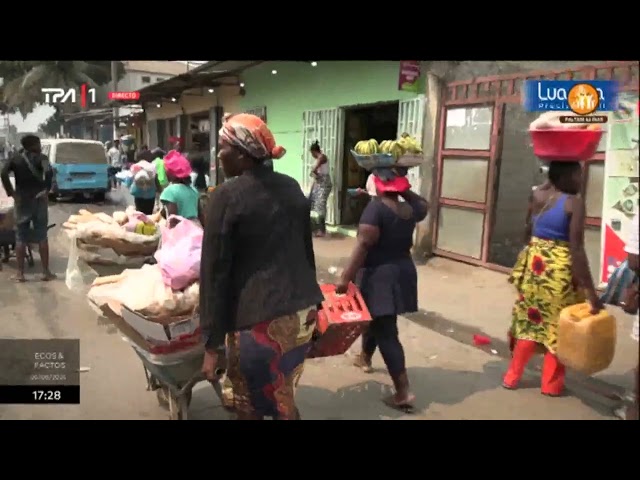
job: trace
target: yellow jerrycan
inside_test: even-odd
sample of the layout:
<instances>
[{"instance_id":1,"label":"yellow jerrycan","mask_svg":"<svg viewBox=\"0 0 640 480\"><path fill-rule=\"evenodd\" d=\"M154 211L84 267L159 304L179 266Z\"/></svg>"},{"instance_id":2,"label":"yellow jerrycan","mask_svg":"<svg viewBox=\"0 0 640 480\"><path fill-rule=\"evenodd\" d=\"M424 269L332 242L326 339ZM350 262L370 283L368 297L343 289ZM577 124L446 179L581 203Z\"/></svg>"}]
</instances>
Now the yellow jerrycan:
<instances>
[{"instance_id":1,"label":"yellow jerrycan","mask_svg":"<svg viewBox=\"0 0 640 480\"><path fill-rule=\"evenodd\" d=\"M566 366L585 374L590 375L606 369L611 363L614 357L616 341L616 319L604 309L595 315L590 314L591 307L589 303L582 303L567 307L560 312L556 352L558 359Z\"/></svg>"}]
</instances>

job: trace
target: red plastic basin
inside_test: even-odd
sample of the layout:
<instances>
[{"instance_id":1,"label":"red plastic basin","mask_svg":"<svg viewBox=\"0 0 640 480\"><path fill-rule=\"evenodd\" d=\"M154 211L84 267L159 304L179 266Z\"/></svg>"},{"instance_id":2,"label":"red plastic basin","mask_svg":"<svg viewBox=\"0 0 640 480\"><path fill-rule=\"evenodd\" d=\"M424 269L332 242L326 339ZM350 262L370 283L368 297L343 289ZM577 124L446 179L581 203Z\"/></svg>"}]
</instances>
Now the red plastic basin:
<instances>
[{"instance_id":1,"label":"red plastic basin","mask_svg":"<svg viewBox=\"0 0 640 480\"><path fill-rule=\"evenodd\" d=\"M543 130L529 130L533 144L534 154L541 159L551 161L585 161L592 157L596 152L599 143L603 134L603 130L571 129L545 129Z\"/></svg>"}]
</instances>

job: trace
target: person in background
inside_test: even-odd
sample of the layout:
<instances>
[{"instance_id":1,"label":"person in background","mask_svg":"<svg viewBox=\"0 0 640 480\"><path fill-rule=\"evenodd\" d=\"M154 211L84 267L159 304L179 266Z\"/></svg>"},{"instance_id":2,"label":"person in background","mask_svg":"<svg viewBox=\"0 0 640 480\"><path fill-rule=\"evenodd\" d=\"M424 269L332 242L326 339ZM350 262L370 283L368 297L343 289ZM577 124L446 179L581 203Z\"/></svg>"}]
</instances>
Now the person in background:
<instances>
[{"instance_id":1,"label":"person in background","mask_svg":"<svg viewBox=\"0 0 640 480\"><path fill-rule=\"evenodd\" d=\"M192 170L191 177L191 185L195 188L197 192L201 193L206 192L209 185L209 177L207 173L208 168L204 158L200 157L195 157L190 160Z\"/></svg>"},{"instance_id":2,"label":"person in background","mask_svg":"<svg viewBox=\"0 0 640 480\"><path fill-rule=\"evenodd\" d=\"M120 148L120 142L117 138L113 143L112 147L108 151L107 153L109 160L110 165L108 170L109 172L109 177L112 183L112 187L115 189L119 185L115 175L122 170L124 158L124 154L122 152Z\"/></svg>"},{"instance_id":3,"label":"person in background","mask_svg":"<svg viewBox=\"0 0 640 480\"><path fill-rule=\"evenodd\" d=\"M528 244L520 254L509 280L516 286L519 296L513 308L513 317L510 335L514 342L511 362L503 380L503 388L516 389L528 363L540 345L545 348L542 373L542 394L549 396L558 396L562 394L565 382L565 368L555 355L559 314L564 308L585 301L585 292L595 315L603 306L596 292L584 247L585 204L580 192L582 177L582 170L578 162L551 162L548 171L548 182L532 191L525 229L525 235Z\"/></svg>"},{"instance_id":4,"label":"person in background","mask_svg":"<svg viewBox=\"0 0 640 480\"><path fill-rule=\"evenodd\" d=\"M53 172L47 156L41 153L41 143L39 137L32 135L25 135L21 140L23 150L17 155L13 156L3 164L0 174L1 181L7 195L14 198L14 208L16 228L16 253L18 270L14 279L18 282L25 282L24 274L26 251L28 243L38 243L43 272L42 280L47 282L57 277L50 271L49 262L48 223L48 194L52 185ZM10 172L14 174L15 190L10 179Z\"/></svg>"},{"instance_id":5,"label":"person in background","mask_svg":"<svg viewBox=\"0 0 640 480\"><path fill-rule=\"evenodd\" d=\"M189 158L185 155L184 150L185 146L185 142L183 138L178 136L173 136L169 138L169 144L171 145L172 149L182 154L187 158Z\"/></svg>"},{"instance_id":6,"label":"person in background","mask_svg":"<svg viewBox=\"0 0 640 480\"><path fill-rule=\"evenodd\" d=\"M410 252L413 244L413 234L416 224L426 217L428 209L427 201L410 190L410 185L406 176L397 176L384 180L376 175L374 179L377 196L372 199L365 208L360 219L356 246L337 286L337 293L346 293L348 284L356 279L373 319L369 327L362 337L362 351L355 365L368 372L372 371L371 362L375 349L379 349L395 387L396 394L384 400L388 406L401 410L411 408L415 398L410 392L410 385L406 370L404 350L398 336L397 315L418 311L417 290L417 271ZM406 202L399 202L401 196Z\"/></svg>"},{"instance_id":7,"label":"person in background","mask_svg":"<svg viewBox=\"0 0 640 480\"><path fill-rule=\"evenodd\" d=\"M144 146L144 148L140 150L137 154L136 158L136 162L143 161L141 160L147 161L151 163L156 157L154 156L154 152L153 152Z\"/></svg>"},{"instance_id":8,"label":"person in background","mask_svg":"<svg viewBox=\"0 0 640 480\"><path fill-rule=\"evenodd\" d=\"M628 240L625 247L628 257L628 266L635 274L635 278L632 287L635 291L636 298L627 300L635 302L636 307L638 303L638 282L640 278L640 220L640 213L636 213L633 219ZM633 401L625 411L624 418L628 420L639 420L639 413L640 367L640 363L636 368L635 377L636 375L635 389ZM636 310L636 316L631 333L631 338L638 342L640 334L640 312Z\"/></svg>"},{"instance_id":9,"label":"person in background","mask_svg":"<svg viewBox=\"0 0 640 480\"><path fill-rule=\"evenodd\" d=\"M124 183L130 190L131 195L133 196L136 210L147 215L152 215L154 212L158 187L158 181L156 176L154 182L144 187L142 187L135 183L133 176L126 179Z\"/></svg>"},{"instance_id":10,"label":"person in background","mask_svg":"<svg viewBox=\"0 0 640 480\"><path fill-rule=\"evenodd\" d=\"M327 157L322 151L317 139L310 147L310 151L316 162L311 172L314 179L310 194L311 208L312 214L316 220L314 236L318 237L322 237L326 235L326 225L327 203L332 187L329 166Z\"/></svg>"},{"instance_id":11,"label":"person in background","mask_svg":"<svg viewBox=\"0 0 640 480\"><path fill-rule=\"evenodd\" d=\"M191 220L199 220L198 201L198 193L191 183L191 176L192 170L188 160L179 154L174 156L167 156L164 161L164 165L168 179L170 183L162 192L160 196L160 201L164 208L167 218L172 215L176 215Z\"/></svg>"},{"instance_id":12,"label":"person in background","mask_svg":"<svg viewBox=\"0 0 640 480\"><path fill-rule=\"evenodd\" d=\"M309 204L296 180L264 166L265 159L280 159L286 150L276 145L274 137L264 122L255 115L239 114L226 118L219 136L219 158L226 175L231 180L220 185L210 194L203 243L200 282L200 320L206 349L202 369L206 377L211 380L215 378L219 355L224 355L227 336L227 373L232 385L232 405L240 420L261 420L268 416L280 420L299 420L300 415L295 403L295 388L303 372L305 358L310 348L316 315L316 307L324 298L317 283L311 229Z\"/></svg>"},{"instance_id":13,"label":"person in background","mask_svg":"<svg viewBox=\"0 0 640 480\"><path fill-rule=\"evenodd\" d=\"M164 158L167 154L161 148L157 147L151 151L151 155L152 159L151 162L156 168L156 177L158 181L158 187L160 192L169 185L169 181L167 177L166 172L164 165Z\"/></svg>"}]
</instances>

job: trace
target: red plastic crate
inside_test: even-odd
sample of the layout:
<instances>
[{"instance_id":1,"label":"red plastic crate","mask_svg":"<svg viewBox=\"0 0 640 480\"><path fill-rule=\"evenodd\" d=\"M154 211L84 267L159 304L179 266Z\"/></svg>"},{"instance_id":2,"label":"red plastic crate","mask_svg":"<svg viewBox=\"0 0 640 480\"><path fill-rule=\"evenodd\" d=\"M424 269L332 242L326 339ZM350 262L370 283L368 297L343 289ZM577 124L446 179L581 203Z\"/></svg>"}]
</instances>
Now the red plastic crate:
<instances>
[{"instance_id":1,"label":"red plastic crate","mask_svg":"<svg viewBox=\"0 0 640 480\"><path fill-rule=\"evenodd\" d=\"M530 130L533 145L534 153L539 159L550 161L585 161L592 157L596 152L599 143L603 134L603 130L573 129L541 129L539 130Z\"/></svg>"},{"instance_id":2,"label":"red plastic crate","mask_svg":"<svg viewBox=\"0 0 640 480\"><path fill-rule=\"evenodd\" d=\"M317 336L308 356L310 358L334 356L346 353L356 340L363 332L371 320L371 316L359 290L352 282L348 288L347 293L343 295L336 295L335 290L335 285L325 284L320 286L325 298L322 303L322 307L318 314L316 329Z\"/></svg>"}]
</instances>

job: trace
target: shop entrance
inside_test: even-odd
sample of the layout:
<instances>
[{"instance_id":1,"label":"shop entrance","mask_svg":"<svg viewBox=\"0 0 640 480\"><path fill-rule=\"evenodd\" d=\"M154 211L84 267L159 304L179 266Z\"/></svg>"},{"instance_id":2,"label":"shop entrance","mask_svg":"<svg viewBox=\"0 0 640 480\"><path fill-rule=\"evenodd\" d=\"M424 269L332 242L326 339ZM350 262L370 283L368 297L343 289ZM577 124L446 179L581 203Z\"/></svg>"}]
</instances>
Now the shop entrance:
<instances>
[{"instance_id":1,"label":"shop entrance","mask_svg":"<svg viewBox=\"0 0 640 480\"><path fill-rule=\"evenodd\" d=\"M360 140L376 139L380 143L385 140L392 140L397 137L398 125L399 102L386 102L372 105L351 107L345 108L345 126L342 159L341 165L342 171L342 183L339 197L341 216L341 224L347 226L357 224L363 211L369 200L366 196L355 197L349 194L349 189L364 188L369 173L357 165L350 152Z\"/></svg>"}]
</instances>

